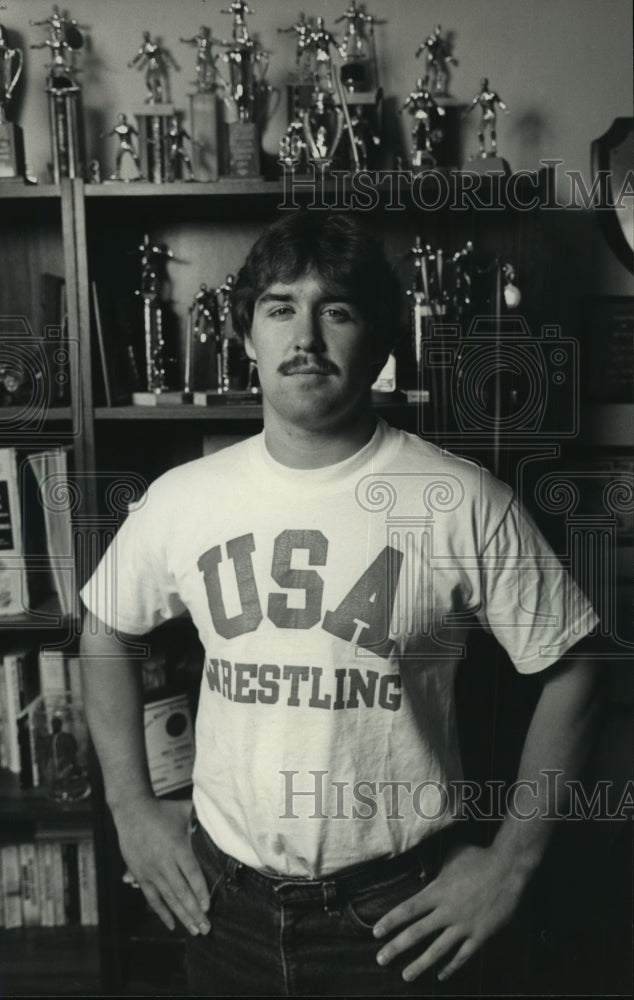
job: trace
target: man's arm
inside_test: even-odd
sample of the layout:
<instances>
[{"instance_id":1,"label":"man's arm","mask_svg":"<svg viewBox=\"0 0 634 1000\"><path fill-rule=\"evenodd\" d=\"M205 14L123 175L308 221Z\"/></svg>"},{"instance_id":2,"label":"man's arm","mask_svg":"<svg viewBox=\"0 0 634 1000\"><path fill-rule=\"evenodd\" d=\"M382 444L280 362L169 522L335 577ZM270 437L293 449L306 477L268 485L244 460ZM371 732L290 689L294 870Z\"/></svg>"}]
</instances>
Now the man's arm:
<instances>
[{"instance_id":1,"label":"man's arm","mask_svg":"<svg viewBox=\"0 0 634 1000\"><path fill-rule=\"evenodd\" d=\"M457 849L450 855L436 878L418 893L392 910L375 925L374 934L379 939L408 923L407 928L382 947L376 958L381 965L387 963L428 936L433 938L418 958L403 970L403 979L414 979L436 963L453 955L439 971L439 979L446 979L465 963L488 939L508 922L516 911L526 886L543 858L554 824L543 815L565 814L566 782L578 776L587 754L599 715L595 664L591 659L579 658L558 662L547 670L541 695L535 709L523 748L517 778L522 784L516 786L514 816L507 815L492 845L487 848L468 846ZM549 786L544 771L560 769L557 803L549 800ZM532 817L520 820L519 814Z\"/></svg>"},{"instance_id":2,"label":"man's arm","mask_svg":"<svg viewBox=\"0 0 634 1000\"><path fill-rule=\"evenodd\" d=\"M140 663L132 659L125 645L141 641L139 636L119 636L105 629L100 621L88 612L85 620L81 641L82 679L87 720L103 773L106 796L118 832L121 851L129 870L144 893L149 904L169 929L173 929L175 915L192 934L207 933L210 928L204 914L209 905L208 892L204 877L190 846L188 832L189 803L157 800L152 789L145 750L141 674Z\"/></svg>"}]
</instances>

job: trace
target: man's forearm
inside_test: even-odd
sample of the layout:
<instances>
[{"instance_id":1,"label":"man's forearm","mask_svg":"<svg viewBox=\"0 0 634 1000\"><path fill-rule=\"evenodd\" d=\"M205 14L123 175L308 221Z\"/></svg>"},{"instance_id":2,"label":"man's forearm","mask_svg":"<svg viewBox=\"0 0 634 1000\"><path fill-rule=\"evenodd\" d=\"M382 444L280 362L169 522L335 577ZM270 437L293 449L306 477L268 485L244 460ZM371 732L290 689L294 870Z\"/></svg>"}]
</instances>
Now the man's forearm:
<instances>
[{"instance_id":1,"label":"man's forearm","mask_svg":"<svg viewBox=\"0 0 634 1000\"><path fill-rule=\"evenodd\" d=\"M140 661L131 659L126 643L113 634L108 634L101 623L89 615L85 621L81 642L82 679L87 720L103 774L107 801L113 811L123 803L153 796L146 756L144 737L142 686Z\"/></svg>"},{"instance_id":2,"label":"man's forearm","mask_svg":"<svg viewBox=\"0 0 634 1000\"><path fill-rule=\"evenodd\" d=\"M511 812L507 814L493 844L493 850L509 863L519 878L527 879L540 864L554 829L554 818L565 813L567 801L567 782L579 775L590 749L600 716L601 701L596 680L596 667L592 660L577 659L560 663L551 668L530 723L519 765ZM561 773L553 780L554 771Z\"/></svg>"}]
</instances>

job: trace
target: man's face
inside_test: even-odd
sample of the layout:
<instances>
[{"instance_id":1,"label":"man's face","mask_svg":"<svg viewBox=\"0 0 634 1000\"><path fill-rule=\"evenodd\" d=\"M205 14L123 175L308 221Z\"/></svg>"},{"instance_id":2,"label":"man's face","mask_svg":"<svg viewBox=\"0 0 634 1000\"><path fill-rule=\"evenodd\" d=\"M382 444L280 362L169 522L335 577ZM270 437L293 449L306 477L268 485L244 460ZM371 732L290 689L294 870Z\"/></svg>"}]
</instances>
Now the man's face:
<instances>
[{"instance_id":1,"label":"man's face","mask_svg":"<svg viewBox=\"0 0 634 1000\"><path fill-rule=\"evenodd\" d=\"M370 332L359 310L342 291L326 289L317 276L309 273L290 284L275 282L256 300L250 334L245 341L245 349L250 359L257 361L259 378L265 405L291 424L314 430L332 428L367 405L374 365L380 360L373 349Z\"/></svg>"}]
</instances>

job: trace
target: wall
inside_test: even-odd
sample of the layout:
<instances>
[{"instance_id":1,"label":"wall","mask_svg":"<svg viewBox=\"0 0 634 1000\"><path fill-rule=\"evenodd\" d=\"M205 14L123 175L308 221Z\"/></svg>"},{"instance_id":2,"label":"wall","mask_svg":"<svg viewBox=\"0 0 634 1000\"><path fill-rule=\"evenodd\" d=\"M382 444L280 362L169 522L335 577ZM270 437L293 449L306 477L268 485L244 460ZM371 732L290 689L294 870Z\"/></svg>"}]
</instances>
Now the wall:
<instances>
[{"instance_id":1,"label":"wall","mask_svg":"<svg viewBox=\"0 0 634 1000\"><path fill-rule=\"evenodd\" d=\"M564 170L579 170L589 181L589 148L592 140L603 133L615 117L632 115L631 82L632 9L629 0L463 0L397 0L388 4L373 0L365 8L386 21L376 29L382 85L398 108L423 70L423 59L415 59L416 48L438 23L453 36L457 66L452 69L451 93L461 102L469 103L485 74L508 105L512 114L498 118L499 148L514 169L537 169L541 158L561 158L562 196L567 196ZM140 45L143 29L160 36L182 69L170 75L176 108L186 109L189 85L194 75L195 50L180 43L178 38L195 36L201 24L210 25L215 36L229 36L231 17L220 13L224 0L73 0L67 11L85 27L86 43L78 59L87 123L88 154L101 160L103 175L112 169L116 140L98 140L99 132L111 129L118 111L132 112L144 103L143 73L126 67ZM25 70L9 115L24 126L28 169L46 182L50 145L44 84L48 51L28 48L48 37L44 27L31 27L29 21L47 18L53 6L45 0L8 0L0 6L0 19L10 34L11 43L24 49ZM248 25L270 54L269 81L281 91L277 110L266 129L265 146L273 154L285 125L284 83L294 61L295 37L277 32L297 20L299 0L279 0L274 4L259 0ZM588 290L600 289L613 293L628 292L626 271L608 254L580 254L579 247L598 240L593 220L578 218L568 224L565 252L579 259L573 268ZM306 8L307 15L323 14L330 31L343 28L335 22L347 5L345 0L323 0ZM464 153L476 148L476 111L464 125ZM410 125L405 114L396 123L404 142Z\"/></svg>"}]
</instances>

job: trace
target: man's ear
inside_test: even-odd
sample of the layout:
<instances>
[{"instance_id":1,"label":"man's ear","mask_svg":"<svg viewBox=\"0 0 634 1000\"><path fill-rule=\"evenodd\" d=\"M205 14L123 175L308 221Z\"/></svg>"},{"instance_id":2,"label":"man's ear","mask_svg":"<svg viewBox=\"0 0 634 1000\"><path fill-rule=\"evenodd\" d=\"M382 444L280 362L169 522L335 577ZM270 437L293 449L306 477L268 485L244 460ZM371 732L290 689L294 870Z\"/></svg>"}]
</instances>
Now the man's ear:
<instances>
[{"instance_id":1,"label":"man's ear","mask_svg":"<svg viewBox=\"0 0 634 1000\"><path fill-rule=\"evenodd\" d=\"M247 356L251 361L257 361L257 360L253 343L249 333L244 338L244 349Z\"/></svg>"}]
</instances>

